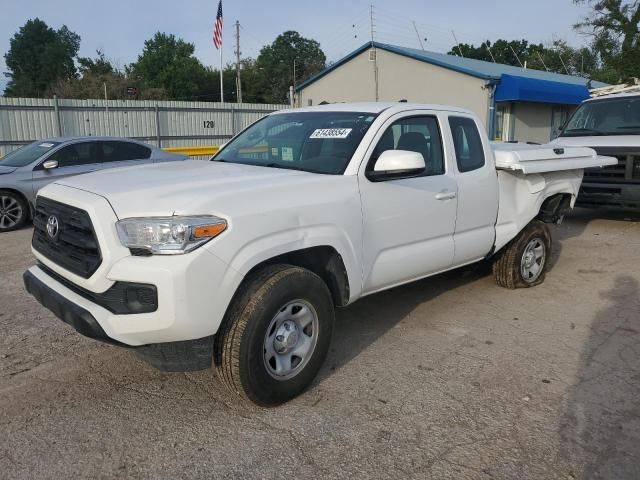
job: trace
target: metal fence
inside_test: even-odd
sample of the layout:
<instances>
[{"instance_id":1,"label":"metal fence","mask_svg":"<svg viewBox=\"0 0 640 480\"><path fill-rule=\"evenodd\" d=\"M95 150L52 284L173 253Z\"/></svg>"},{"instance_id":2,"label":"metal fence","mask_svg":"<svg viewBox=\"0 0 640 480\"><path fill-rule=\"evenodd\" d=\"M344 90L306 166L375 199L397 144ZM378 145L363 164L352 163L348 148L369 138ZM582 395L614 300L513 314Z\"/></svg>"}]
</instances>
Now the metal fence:
<instances>
[{"instance_id":1,"label":"metal fence","mask_svg":"<svg viewBox=\"0 0 640 480\"><path fill-rule=\"evenodd\" d=\"M288 107L286 105L268 104L247 104L173 101L99 100L87 100L12 98L0 97L0 157L22 145L44 138L68 136L109 136L128 137L152 143L164 148L171 147L216 145L231 137L235 133L270 112Z\"/></svg>"}]
</instances>

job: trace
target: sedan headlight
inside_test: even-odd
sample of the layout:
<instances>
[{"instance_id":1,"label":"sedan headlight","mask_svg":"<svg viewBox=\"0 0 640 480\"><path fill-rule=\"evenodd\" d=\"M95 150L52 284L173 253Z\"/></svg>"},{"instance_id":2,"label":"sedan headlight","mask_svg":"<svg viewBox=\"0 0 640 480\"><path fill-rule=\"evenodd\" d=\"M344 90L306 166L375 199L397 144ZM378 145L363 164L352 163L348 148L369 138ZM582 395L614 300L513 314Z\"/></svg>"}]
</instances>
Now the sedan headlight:
<instances>
[{"instance_id":1,"label":"sedan headlight","mask_svg":"<svg viewBox=\"0 0 640 480\"><path fill-rule=\"evenodd\" d=\"M170 217L129 218L118 221L116 225L119 237L123 245L130 249L146 251L152 254L182 254L190 252L222 233L227 227L227 222L223 219L213 216L174 216Z\"/></svg>"}]
</instances>

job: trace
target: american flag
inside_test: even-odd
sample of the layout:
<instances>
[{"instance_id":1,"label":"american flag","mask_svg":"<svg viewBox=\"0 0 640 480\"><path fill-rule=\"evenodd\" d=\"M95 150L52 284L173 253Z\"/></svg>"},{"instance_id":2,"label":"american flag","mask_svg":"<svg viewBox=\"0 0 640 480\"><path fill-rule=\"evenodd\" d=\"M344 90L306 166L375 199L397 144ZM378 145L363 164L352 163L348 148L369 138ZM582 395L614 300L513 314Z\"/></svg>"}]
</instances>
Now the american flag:
<instances>
[{"instance_id":1,"label":"american flag","mask_svg":"<svg viewBox=\"0 0 640 480\"><path fill-rule=\"evenodd\" d=\"M222 45L222 37L223 21L222 4L222 0L219 1L216 19L214 30L213 38L214 44L217 49L220 49Z\"/></svg>"}]
</instances>

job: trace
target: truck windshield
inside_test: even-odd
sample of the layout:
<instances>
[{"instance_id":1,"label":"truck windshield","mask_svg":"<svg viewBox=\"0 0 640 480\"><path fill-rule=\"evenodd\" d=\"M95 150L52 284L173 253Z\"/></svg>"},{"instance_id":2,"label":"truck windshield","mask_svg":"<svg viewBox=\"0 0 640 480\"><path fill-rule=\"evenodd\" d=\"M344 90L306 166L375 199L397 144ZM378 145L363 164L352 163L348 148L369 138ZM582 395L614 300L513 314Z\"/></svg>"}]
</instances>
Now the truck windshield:
<instances>
[{"instance_id":1,"label":"truck windshield","mask_svg":"<svg viewBox=\"0 0 640 480\"><path fill-rule=\"evenodd\" d=\"M0 166L13 167L22 167L30 164L59 144L56 142L34 142L11 152L4 157L0 159Z\"/></svg>"},{"instance_id":2,"label":"truck windshield","mask_svg":"<svg viewBox=\"0 0 640 480\"><path fill-rule=\"evenodd\" d=\"M605 99L586 102L579 107L570 119L560 135L562 137L609 135L640 135L640 96L634 96L611 99Z\"/></svg>"},{"instance_id":3,"label":"truck windshield","mask_svg":"<svg viewBox=\"0 0 640 480\"><path fill-rule=\"evenodd\" d=\"M342 174L363 137L375 118L376 114L353 112L293 112L267 116L248 128L225 146L211 160L216 161L288 169L327 174Z\"/></svg>"}]
</instances>

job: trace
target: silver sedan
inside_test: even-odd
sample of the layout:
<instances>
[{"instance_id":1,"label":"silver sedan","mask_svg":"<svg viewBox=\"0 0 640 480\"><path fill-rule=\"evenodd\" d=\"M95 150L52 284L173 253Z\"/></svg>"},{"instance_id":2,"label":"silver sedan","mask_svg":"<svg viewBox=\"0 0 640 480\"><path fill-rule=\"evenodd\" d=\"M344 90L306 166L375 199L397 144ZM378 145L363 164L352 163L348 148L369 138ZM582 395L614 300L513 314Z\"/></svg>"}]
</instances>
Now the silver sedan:
<instances>
[{"instance_id":1,"label":"silver sedan","mask_svg":"<svg viewBox=\"0 0 640 480\"><path fill-rule=\"evenodd\" d=\"M0 233L20 228L30 217L36 195L39 189L48 184L62 178L108 168L112 168L142 164L184 160L189 157L166 152L156 147L125 138L102 137L76 137L72 138L55 138L34 142L10 153L0 160Z\"/></svg>"}]
</instances>

